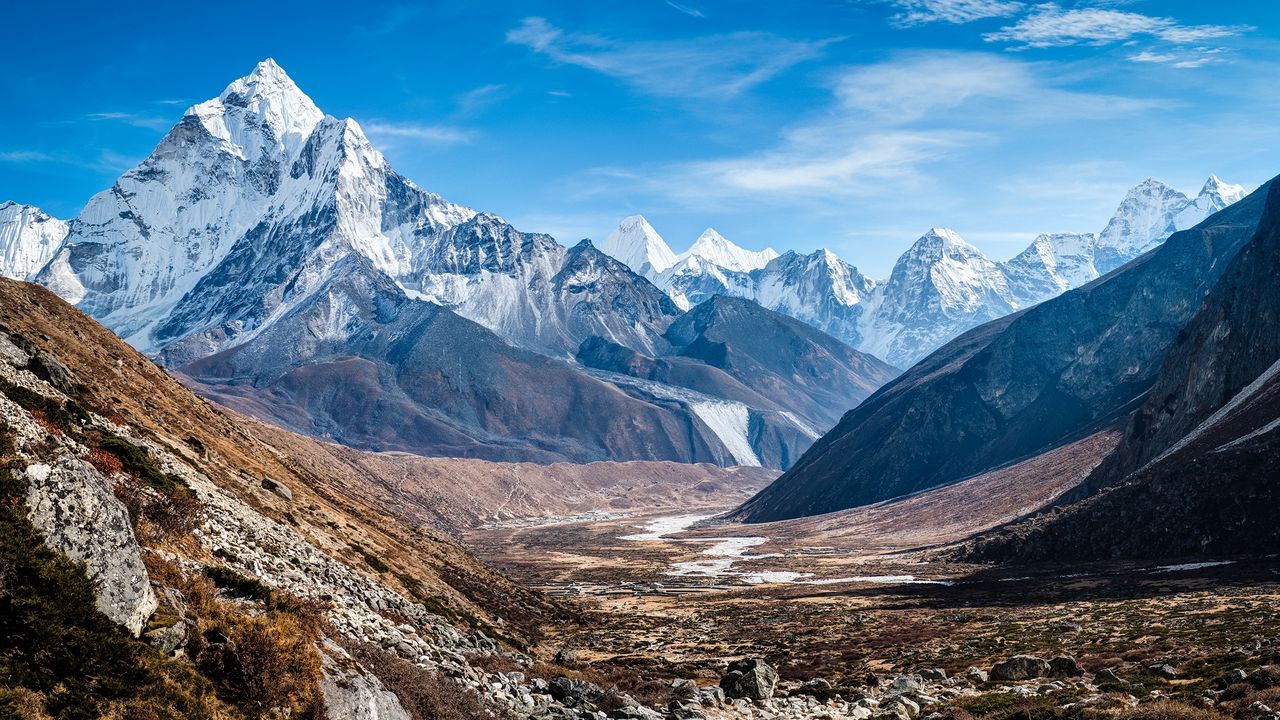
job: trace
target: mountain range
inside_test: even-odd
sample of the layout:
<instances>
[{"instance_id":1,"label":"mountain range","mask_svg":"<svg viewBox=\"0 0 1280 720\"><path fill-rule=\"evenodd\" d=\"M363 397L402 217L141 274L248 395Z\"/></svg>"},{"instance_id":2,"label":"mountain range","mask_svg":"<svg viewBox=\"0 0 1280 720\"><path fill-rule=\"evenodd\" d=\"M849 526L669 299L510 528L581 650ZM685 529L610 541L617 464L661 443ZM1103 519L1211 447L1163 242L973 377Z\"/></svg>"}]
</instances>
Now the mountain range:
<instances>
[{"instance_id":1,"label":"mountain range","mask_svg":"<svg viewBox=\"0 0 1280 720\"><path fill-rule=\"evenodd\" d=\"M1043 301L1095 279L1158 245L1173 232L1188 228L1243 197L1245 189L1211 176L1194 199L1152 178L1129 190L1102 232L1041 234L1018 256L1004 262L993 261L950 229L934 228L925 233L897 261L887 279L872 279L825 248L806 255L792 251L779 255L770 248L756 253L736 246L710 228L685 252L677 255L642 215L629 216L599 244L601 248L665 290L679 307L687 308L717 294L741 296L806 322L859 349L906 369L965 330Z\"/></svg>"},{"instance_id":2,"label":"mountain range","mask_svg":"<svg viewBox=\"0 0 1280 720\"><path fill-rule=\"evenodd\" d=\"M846 347L833 350L829 337L775 319L769 310L733 316L758 325L757 332L729 332L721 354L700 355L670 334L686 313L661 290L586 241L568 248L546 235L521 232L501 218L449 202L397 174L354 122L324 115L275 62L267 60L212 99L191 107L148 158L91 199L79 216L64 226L32 209L11 209L13 273L44 284L205 393L293 429L363 447L506 460L662 460L784 467L835 421L838 411L858 402L896 373L891 367ZM690 375L643 379L579 363L582 348L604 341L649 358L673 356ZM794 372L827 379L830 408L807 395L767 397L744 388L785 386ZM736 267L745 262L720 238L708 234L701 247ZM744 364L737 359L763 357L768 342L773 363ZM843 364L833 375L827 361L837 355Z\"/></svg>"},{"instance_id":3,"label":"mountain range","mask_svg":"<svg viewBox=\"0 0 1280 720\"><path fill-rule=\"evenodd\" d=\"M1190 323L1199 311L1218 319L1223 311L1200 310L1207 294L1272 211L1269 184L1101 278L1042 303L975 328L942 347L848 413L783 476L736 511L739 516L755 522L800 517L874 503L949 484L1030 458L1102 430L1129 427L1124 445L1102 466L1117 468L1105 486L1137 468L1186 432L1226 395L1255 378L1268 355L1244 362L1261 323L1237 331L1233 360L1211 362L1178 349L1188 344L1188 335L1207 336ZM1196 404L1199 383L1207 383L1206 404ZM1169 370L1180 351L1193 356ZM1221 342L1206 342L1207 352L1220 352ZM1093 479L1081 487L1082 494L1100 483ZM1152 435L1160 442L1142 443L1137 439ZM1276 311L1264 304L1263 314Z\"/></svg>"}]
</instances>

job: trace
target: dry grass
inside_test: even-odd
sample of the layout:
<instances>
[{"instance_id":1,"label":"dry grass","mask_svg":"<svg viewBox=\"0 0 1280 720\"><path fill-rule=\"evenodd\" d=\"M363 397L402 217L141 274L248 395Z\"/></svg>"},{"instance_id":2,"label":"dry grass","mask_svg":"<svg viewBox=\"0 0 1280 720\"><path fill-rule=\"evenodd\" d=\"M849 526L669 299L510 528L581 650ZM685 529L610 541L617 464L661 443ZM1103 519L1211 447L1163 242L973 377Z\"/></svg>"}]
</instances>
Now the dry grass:
<instances>
[{"instance_id":1,"label":"dry grass","mask_svg":"<svg viewBox=\"0 0 1280 720\"><path fill-rule=\"evenodd\" d=\"M507 718L501 710L486 703L470 689L447 677L427 670L372 645L343 638L337 642L389 690L397 696L412 720L474 720L484 718Z\"/></svg>"}]
</instances>

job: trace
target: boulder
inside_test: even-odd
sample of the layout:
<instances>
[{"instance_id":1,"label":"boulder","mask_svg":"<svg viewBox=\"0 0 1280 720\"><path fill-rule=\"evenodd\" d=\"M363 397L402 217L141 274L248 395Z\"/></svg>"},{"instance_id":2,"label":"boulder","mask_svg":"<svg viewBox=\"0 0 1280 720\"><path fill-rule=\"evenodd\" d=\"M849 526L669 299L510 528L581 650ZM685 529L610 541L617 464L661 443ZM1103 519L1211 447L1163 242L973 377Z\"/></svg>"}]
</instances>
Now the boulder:
<instances>
[{"instance_id":1,"label":"boulder","mask_svg":"<svg viewBox=\"0 0 1280 720\"><path fill-rule=\"evenodd\" d=\"M1017 655L995 664L989 673L990 679L998 681L1016 681L1039 678L1048 674L1050 667L1049 663L1041 658L1028 655Z\"/></svg>"},{"instance_id":2,"label":"boulder","mask_svg":"<svg viewBox=\"0 0 1280 720\"><path fill-rule=\"evenodd\" d=\"M922 675L918 674L911 674L907 675L900 675L893 678L889 685L888 693L897 695L911 693L918 693L923 690L924 682Z\"/></svg>"},{"instance_id":3,"label":"boulder","mask_svg":"<svg viewBox=\"0 0 1280 720\"><path fill-rule=\"evenodd\" d=\"M1094 683L1101 687L1108 686L1117 686L1122 687L1130 684L1121 678L1110 668L1105 668L1097 673L1094 678Z\"/></svg>"},{"instance_id":4,"label":"boulder","mask_svg":"<svg viewBox=\"0 0 1280 720\"><path fill-rule=\"evenodd\" d=\"M565 646L559 649L554 655L553 660L555 664L563 666L576 664L578 660L576 653L572 648Z\"/></svg>"},{"instance_id":5,"label":"boulder","mask_svg":"<svg viewBox=\"0 0 1280 720\"><path fill-rule=\"evenodd\" d=\"M964 677L971 682L975 684L980 684L988 682L989 674L985 671L976 667L970 667L965 673Z\"/></svg>"},{"instance_id":6,"label":"boulder","mask_svg":"<svg viewBox=\"0 0 1280 720\"><path fill-rule=\"evenodd\" d=\"M85 565L88 575L97 582L97 607L112 620L128 629L135 638L139 636L148 619L158 606L126 508L113 493L109 482L91 465L67 453L61 456L54 465L32 465L25 471L28 485L25 501L30 521L41 531L50 547Z\"/></svg>"},{"instance_id":7,"label":"boulder","mask_svg":"<svg viewBox=\"0 0 1280 720\"><path fill-rule=\"evenodd\" d=\"M927 668L920 671L919 675L926 681L933 682L941 682L947 680L947 674L945 670L940 668Z\"/></svg>"},{"instance_id":8,"label":"boulder","mask_svg":"<svg viewBox=\"0 0 1280 720\"><path fill-rule=\"evenodd\" d=\"M1049 662L1049 676L1056 678L1071 677L1077 677L1081 676L1085 673L1079 666L1076 660L1070 656L1060 655L1052 658Z\"/></svg>"},{"instance_id":9,"label":"boulder","mask_svg":"<svg viewBox=\"0 0 1280 720\"><path fill-rule=\"evenodd\" d=\"M603 689L588 681L572 679L561 676L550 681L548 685L548 691L554 699L570 707L575 707L594 702L600 698L604 693Z\"/></svg>"},{"instance_id":10,"label":"boulder","mask_svg":"<svg viewBox=\"0 0 1280 720\"><path fill-rule=\"evenodd\" d=\"M763 700L773 697L779 675L769 664L760 659L744 659L730 663L727 672L721 679L720 686L728 697L736 699Z\"/></svg>"},{"instance_id":11,"label":"boulder","mask_svg":"<svg viewBox=\"0 0 1280 720\"><path fill-rule=\"evenodd\" d=\"M287 500L292 501L293 497L291 490L285 485L269 477L264 476L261 482L261 487Z\"/></svg>"},{"instance_id":12,"label":"boulder","mask_svg":"<svg viewBox=\"0 0 1280 720\"><path fill-rule=\"evenodd\" d=\"M1147 671L1150 675L1161 678L1171 680L1177 678L1179 673L1174 667L1166 663L1162 664L1157 663L1147 667Z\"/></svg>"},{"instance_id":13,"label":"boulder","mask_svg":"<svg viewBox=\"0 0 1280 720\"><path fill-rule=\"evenodd\" d=\"M1248 675L1243 669L1237 668L1229 671L1216 680L1215 685L1220 689L1224 689L1232 685L1246 682Z\"/></svg>"},{"instance_id":14,"label":"boulder","mask_svg":"<svg viewBox=\"0 0 1280 720\"><path fill-rule=\"evenodd\" d=\"M322 659L322 674L321 689L328 717L355 720L411 720L411 716L406 711L395 694L386 689L378 678L353 661L348 654L332 643L326 641ZM339 659L331 657L331 653Z\"/></svg>"},{"instance_id":15,"label":"boulder","mask_svg":"<svg viewBox=\"0 0 1280 720\"><path fill-rule=\"evenodd\" d=\"M1260 668L1251 673L1247 676L1246 681L1253 685L1256 689L1263 690L1280 686L1280 666L1272 665L1268 665Z\"/></svg>"}]
</instances>

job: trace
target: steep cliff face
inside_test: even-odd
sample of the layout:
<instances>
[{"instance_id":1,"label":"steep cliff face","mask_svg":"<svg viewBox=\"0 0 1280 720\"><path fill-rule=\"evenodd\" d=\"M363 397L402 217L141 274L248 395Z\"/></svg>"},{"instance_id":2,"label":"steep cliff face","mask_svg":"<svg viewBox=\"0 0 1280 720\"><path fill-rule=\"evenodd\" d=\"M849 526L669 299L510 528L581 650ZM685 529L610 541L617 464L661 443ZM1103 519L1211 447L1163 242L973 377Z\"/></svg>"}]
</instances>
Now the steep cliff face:
<instances>
[{"instance_id":1,"label":"steep cliff face","mask_svg":"<svg viewBox=\"0 0 1280 720\"><path fill-rule=\"evenodd\" d=\"M1099 426L1120 422L1155 382L1167 352L1229 262L1256 231L1270 186L1266 186L1191 230L1176 233L1159 248L1110 275L1030 309L977 328L939 350L850 412L785 475L738 511L741 516L754 521L796 517L865 504L945 484L1044 450Z\"/></svg>"}]
</instances>

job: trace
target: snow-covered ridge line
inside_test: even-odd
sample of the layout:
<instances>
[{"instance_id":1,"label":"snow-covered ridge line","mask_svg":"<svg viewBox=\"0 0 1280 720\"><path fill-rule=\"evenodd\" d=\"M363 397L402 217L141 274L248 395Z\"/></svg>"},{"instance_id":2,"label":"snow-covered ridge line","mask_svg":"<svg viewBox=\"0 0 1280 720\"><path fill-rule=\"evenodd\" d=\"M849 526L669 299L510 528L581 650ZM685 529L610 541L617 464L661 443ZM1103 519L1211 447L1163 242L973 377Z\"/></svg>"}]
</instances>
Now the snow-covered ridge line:
<instances>
[{"instance_id":1,"label":"snow-covered ridge line","mask_svg":"<svg viewBox=\"0 0 1280 720\"><path fill-rule=\"evenodd\" d=\"M675 256L661 236L641 215L628 217L600 246L662 288L682 308L689 308L716 294L744 297L808 323L851 345L905 368L959 334L979 324L1038 303L1093 280L1155 247L1175 231L1187 229L1245 196L1245 189L1210 176L1194 199L1152 178L1130 189L1105 227L1098 233L1047 233L1037 236L1024 251L1004 263L991 260L952 229L932 227L897 260L889 279L870 279L826 248L808 254L745 251L709 228L687 252Z\"/></svg>"}]
</instances>

